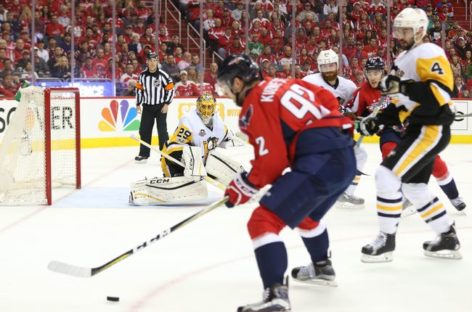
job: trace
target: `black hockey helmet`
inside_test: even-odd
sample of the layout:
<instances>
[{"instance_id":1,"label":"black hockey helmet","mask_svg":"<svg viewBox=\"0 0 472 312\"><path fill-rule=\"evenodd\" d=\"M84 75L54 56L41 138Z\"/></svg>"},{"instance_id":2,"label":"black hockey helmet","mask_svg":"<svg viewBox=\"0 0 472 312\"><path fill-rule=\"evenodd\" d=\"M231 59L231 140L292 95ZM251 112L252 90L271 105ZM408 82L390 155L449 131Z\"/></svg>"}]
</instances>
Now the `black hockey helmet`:
<instances>
[{"instance_id":1,"label":"black hockey helmet","mask_svg":"<svg viewBox=\"0 0 472 312\"><path fill-rule=\"evenodd\" d=\"M257 80L263 79L262 78L259 66L251 60L249 56L245 54L241 54L239 55L231 55L225 58L223 62L220 66L218 72L218 82L222 84L226 84L227 86L231 87L235 77L237 77L244 81L245 85Z\"/></svg>"},{"instance_id":2,"label":"black hockey helmet","mask_svg":"<svg viewBox=\"0 0 472 312\"><path fill-rule=\"evenodd\" d=\"M382 58L377 56L373 56L375 57L369 57L365 65L365 69L366 71L371 70L384 70L385 68L385 64Z\"/></svg>"}]
</instances>

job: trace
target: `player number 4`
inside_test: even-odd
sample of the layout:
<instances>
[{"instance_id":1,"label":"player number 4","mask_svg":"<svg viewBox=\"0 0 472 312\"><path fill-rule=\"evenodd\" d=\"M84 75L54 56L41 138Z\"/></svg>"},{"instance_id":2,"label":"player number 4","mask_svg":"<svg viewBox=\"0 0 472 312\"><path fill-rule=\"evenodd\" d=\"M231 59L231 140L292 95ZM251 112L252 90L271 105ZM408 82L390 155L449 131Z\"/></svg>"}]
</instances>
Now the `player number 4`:
<instances>
[{"instance_id":1,"label":"player number 4","mask_svg":"<svg viewBox=\"0 0 472 312\"><path fill-rule=\"evenodd\" d=\"M436 72L440 75L443 75L444 74L443 70L440 66L438 62L435 62L432 67L431 70L432 72Z\"/></svg>"}]
</instances>

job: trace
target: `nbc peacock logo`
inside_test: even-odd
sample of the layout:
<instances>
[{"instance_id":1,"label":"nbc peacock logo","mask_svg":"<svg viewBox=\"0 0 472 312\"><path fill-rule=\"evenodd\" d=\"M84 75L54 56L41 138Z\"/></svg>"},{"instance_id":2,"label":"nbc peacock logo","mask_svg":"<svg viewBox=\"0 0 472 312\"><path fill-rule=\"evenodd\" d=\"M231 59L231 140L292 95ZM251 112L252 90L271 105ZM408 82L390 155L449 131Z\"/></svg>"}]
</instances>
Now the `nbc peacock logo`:
<instances>
[{"instance_id":1,"label":"nbc peacock logo","mask_svg":"<svg viewBox=\"0 0 472 312\"><path fill-rule=\"evenodd\" d=\"M100 131L106 132L122 130L120 131L135 131L139 129L140 123L139 119L137 119L137 111L135 107L130 107L128 100L121 100L118 104L118 100L112 100L109 105L109 106L102 109L101 114L103 118L99 123L98 127Z\"/></svg>"}]
</instances>

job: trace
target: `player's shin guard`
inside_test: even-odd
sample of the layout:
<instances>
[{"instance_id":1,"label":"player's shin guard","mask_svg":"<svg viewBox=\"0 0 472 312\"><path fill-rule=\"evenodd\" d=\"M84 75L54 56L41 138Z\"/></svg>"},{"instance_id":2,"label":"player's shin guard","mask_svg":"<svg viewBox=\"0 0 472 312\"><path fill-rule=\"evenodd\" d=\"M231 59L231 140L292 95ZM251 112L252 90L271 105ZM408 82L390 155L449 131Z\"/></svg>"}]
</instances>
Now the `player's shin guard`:
<instances>
[{"instance_id":1,"label":"player's shin guard","mask_svg":"<svg viewBox=\"0 0 472 312\"><path fill-rule=\"evenodd\" d=\"M367 160L367 153L365 149L361 146L355 145L354 149L356 160L357 168L357 172L354 179L346 190L339 198L337 202L336 206L340 208L357 209L364 208L365 199L361 198L354 195L361 178L362 172L364 167Z\"/></svg>"},{"instance_id":2,"label":"player's shin guard","mask_svg":"<svg viewBox=\"0 0 472 312\"><path fill-rule=\"evenodd\" d=\"M403 197L400 191L401 185L400 179L390 170L384 166L380 166L377 170L376 175L377 201L376 205L380 228L380 232L376 238L371 243L364 246L361 251L362 255L361 261L366 262L389 262L393 260L392 255L395 248L395 235L401 214L403 203Z\"/></svg>"},{"instance_id":3,"label":"player's shin guard","mask_svg":"<svg viewBox=\"0 0 472 312\"><path fill-rule=\"evenodd\" d=\"M279 241L271 243L262 246L255 249L255 254L261 278L265 289L275 284L282 284L284 275L288 265L287 254L285 246L283 242Z\"/></svg>"},{"instance_id":4,"label":"player's shin guard","mask_svg":"<svg viewBox=\"0 0 472 312\"><path fill-rule=\"evenodd\" d=\"M446 195L450 201L453 206L459 211L461 211L466 208L466 204L460 196L454 179L448 174L448 176L444 179L437 179L438 184Z\"/></svg>"}]
</instances>

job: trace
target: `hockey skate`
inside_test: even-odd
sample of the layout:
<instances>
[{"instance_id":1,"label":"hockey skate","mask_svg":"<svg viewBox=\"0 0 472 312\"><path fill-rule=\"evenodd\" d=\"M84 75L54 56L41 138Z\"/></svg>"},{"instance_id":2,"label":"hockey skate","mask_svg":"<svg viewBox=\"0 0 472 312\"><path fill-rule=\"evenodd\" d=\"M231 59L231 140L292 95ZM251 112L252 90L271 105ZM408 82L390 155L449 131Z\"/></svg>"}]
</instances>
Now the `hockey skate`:
<instances>
[{"instance_id":1,"label":"hockey skate","mask_svg":"<svg viewBox=\"0 0 472 312\"><path fill-rule=\"evenodd\" d=\"M338 199L337 202L337 207L342 208L360 209L364 208L364 206L365 200L362 198L347 194L345 191Z\"/></svg>"},{"instance_id":2,"label":"hockey skate","mask_svg":"<svg viewBox=\"0 0 472 312\"><path fill-rule=\"evenodd\" d=\"M395 234L389 234L380 232L376 239L371 243L362 247L362 254L361 261L366 263L370 263L391 262L393 259L393 252L395 248Z\"/></svg>"},{"instance_id":3,"label":"hockey skate","mask_svg":"<svg viewBox=\"0 0 472 312\"><path fill-rule=\"evenodd\" d=\"M458 197L454 199L450 199L451 204L459 211L463 211L466 207L466 203L464 201L461 197Z\"/></svg>"},{"instance_id":4,"label":"hockey skate","mask_svg":"<svg viewBox=\"0 0 472 312\"><path fill-rule=\"evenodd\" d=\"M461 259L462 257L459 251L460 247L460 244L455 231L454 225L451 225L449 231L441 234L433 241L428 241L423 244L424 254L431 257L450 259Z\"/></svg>"},{"instance_id":5,"label":"hockey skate","mask_svg":"<svg viewBox=\"0 0 472 312\"><path fill-rule=\"evenodd\" d=\"M237 311L240 312L276 312L291 311L291 307L290 302L288 296L288 286L284 285L276 284L269 288L266 288L263 295L263 299L261 302L247 305L239 307Z\"/></svg>"},{"instance_id":6,"label":"hockey skate","mask_svg":"<svg viewBox=\"0 0 472 312\"><path fill-rule=\"evenodd\" d=\"M291 274L294 279L301 282L318 285L336 287L337 285L335 278L335 272L329 259L325 260L312 263L306 266L297 267L292 270Z\"/></svg>"}]
</instances>

